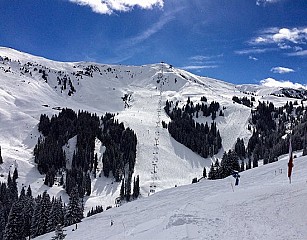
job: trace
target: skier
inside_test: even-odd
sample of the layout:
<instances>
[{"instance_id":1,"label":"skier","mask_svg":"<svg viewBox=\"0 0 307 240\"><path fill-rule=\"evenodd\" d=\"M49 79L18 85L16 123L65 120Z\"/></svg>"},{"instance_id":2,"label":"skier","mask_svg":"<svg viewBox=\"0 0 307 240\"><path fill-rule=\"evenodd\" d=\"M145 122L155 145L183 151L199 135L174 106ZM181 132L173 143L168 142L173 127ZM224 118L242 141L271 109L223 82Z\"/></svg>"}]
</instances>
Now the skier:
<instances>
[{"instance_id":1,"label":"skier","mask_svg":"<svg viewBox=\"0 0 307 240\"><path fill-rule=\"evenodd\" d=\"M239 173L236 177L235 185L237 186L239 184L239 180L240 176Z\"/></svg>"},{"instance_id":2,"label":"skier","mask_svg":"<svg viewBox=\"0 0 307 240\"><path fill-rule=\"evenodd\" d=\"M234 170L233 171L232 175L235 179L235 185L237 186L239 184L239 180L240 176L238 172Z\"/></svg>"}]
</instances>

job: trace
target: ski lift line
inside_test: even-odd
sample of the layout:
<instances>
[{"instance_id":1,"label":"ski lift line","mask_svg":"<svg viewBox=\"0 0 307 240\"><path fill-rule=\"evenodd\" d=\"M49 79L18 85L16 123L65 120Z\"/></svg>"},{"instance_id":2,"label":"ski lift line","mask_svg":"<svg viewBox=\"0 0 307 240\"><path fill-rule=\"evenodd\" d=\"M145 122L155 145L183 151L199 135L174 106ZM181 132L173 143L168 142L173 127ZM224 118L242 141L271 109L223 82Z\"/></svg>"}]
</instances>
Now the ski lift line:
<instances>
[{"instance_id":1,"label":"ski lift line","mask_svg":"<svg viewBox=\"0 0 307 240\"><path fill-rule=\"evenodd\" d=\"M161 62L161 71L162 72L158 73L158 79L160 80L159 89L160 90L159 95L160 95L158 101L157 115L158 119L156 123L156 129L155 134L156 136L154 140L155 141L154 148L152 166L153 166L152 177L152 184L150 185L150 189L149 193L155 193L156 183L155 185L155 180L157 180L158 179L157 174L158 165L158 161L159 147L158 148L159 142L159 137L160 133L159 128L160 130L161 121L162 103L162 99L163 85L166 79L167 78L164 79L163 71L164 72L163 66L163 62Z\"/></svg>"}]
</instances>

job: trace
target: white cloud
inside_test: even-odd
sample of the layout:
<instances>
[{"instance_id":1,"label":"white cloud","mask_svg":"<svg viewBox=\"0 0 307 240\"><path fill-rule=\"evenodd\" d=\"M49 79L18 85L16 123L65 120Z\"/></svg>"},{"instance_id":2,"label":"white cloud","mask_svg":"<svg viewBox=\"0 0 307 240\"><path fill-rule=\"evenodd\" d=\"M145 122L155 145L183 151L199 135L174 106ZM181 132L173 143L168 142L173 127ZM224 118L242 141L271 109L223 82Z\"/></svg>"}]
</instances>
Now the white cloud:
<instances>
[{"instance_id":1,"label":"white cloud","mask_svg":"<svg viewBox=\"0 0 307 240\"><path fill-rule=\"evenodd\" d=\"M295 72L293 69L284 67L273 67L271 70L271 72L276 73L283 74L288 73Z\"/></svg>"},{"instance_id":2,"label":"white cloud","mask_svg":"<svg viewBox=\"0 0 307 240\"><path fill-rule=\"evenodd\" d=\"M254 46L254 47L259 46L266 46L275 44L280 50L287 51L292 50L292 53L286 53L286 55L291 56L303 56L307 55L306 50L304 49L307 44L307 27L287 28L279 28L275 27L273 28L269 28L259 33L259 36L255 37L248 42L248 44ZM244 54L244 51L237 51L236 54ZM251 51L247 53L252 53L253 50L249 50Z\"/></svg>"},{"instance_id":3,"label":"white cloud","mask_svg":"<svg viewBox=\"0 0 307 240\"><path fill-rule=\"evenodd\" d=\"M297 46L295 46L293 47L294 51L302 51L303 49L304 48Z\"/></svg>"},{"instance_id":4,"label":"white cloud","mask_svg":"<svg viewBox=\"0 0 307 240\"><path fill-rule=\"evenodd\" d=\"M253 41L253 43L258 44L263 44L271 42L270 41L270 39L262 37L256 37Z\"/></svg>"},{"instance_id":5,"label":"white cloud","mask_svg":"<svg viewBox=\"0 0 307 240\"><path fill-rule=\"evenodd\" d=\"M142 32L137 35L127 39L121 45L120 43L119 49L121 49L125 48L126 49L135 46L149 38L153 35L155 34L163 28L166 24L175 19L175 14L182 9L180 8L174 10L163 14L158 21L148 28Z\"/></svg>"},{"instance_id":6,"label":"white cloud","mask_svg":"<svg viewBox=\"0 0 307 240\"><path fill-rule=\"evenodd\" d=\"M282 1L280 0L257 0L256 3L256 5L260 6L261 5L266 5L268 3L276 3Z\"/></svg>"},{"instance_id":7,"label":"white cloud","mask_svg":"<svg viewBox=\"0 0 307 240\"><path fill-rule=\"evenodd\" d=\"M307 85L303 85L298 83L294 83L287 80L283 81L284 80L277 80L272 78L268 78L263 80L262 81L261 79L260 84L267 87L276 87L291 88L298 89L300 88L307 89Z\"/></svg>"},{"instance_id":8,"label":"white cloud","mask_svg":"<svg viewBox=\"0 0 307 240\"><path fill-rule=\"evenodd\" d=\"M164 26L165 25L169 22L174 19L174 16L170 14L163 17L157 22L149 28L143 32L141 33L137 36L133 38L129 39L130 44L135 45L147 39L153 35L157 32L161 30Z\"/></svg>"},{"instance_id":9,"label":"white cloud","mask_svg":"<svg viewBox=\"0 0 307 240\"><path fill-rule=\"evenodd\" d=\"M307 56L307 50L301 50L296 52L290 53L286 54L289 56Z\"/></svg>"},{"instance_id":10,"label":"white cloud","mask_svg":"<svg viewBox=\"0 0 307 240\"><path fill-rule=\"evenodd\" d=\"M286 49L291 49L292 47L291 46L284 43L278 43L278 47L281 49L285 50Z\"/></svg>"},{"instance_id":11,"label":"white cloud","mask_svg":"<svg viewBox=\"0 0 307 240\"><path fill-rule=\"evenodd\" d=\"M225 55L223 54L220 54L216 55L198 55L190 57L189 58L189 62L187 65L187 66L182 67L182 69L189 70L193 70L208 69L217 68L218 66L219 59L223 57Z\"/></svg>"},{"instance_id":12,"label":"white cloud","mask_svg":"<svg viewBox=\"0 0 307 240\"><path fill-rule=\"evenodd\" d=\"M107 60L107 62L118 63L122 62L130 58L136 54L139 53L143 52L145 48L146 50L146 45L144 42L149 39L158 32L162 29L163 29L165 25L174 20L175 18L176 13L184 9L180 7L167 12L164 12L158 20L146 29L142 31L135 35L120 41L116 43L116 47L114 50L116 57Z\"/></svg>"},{"instance_id":13,"label":"white cloud","mask_svg":"<svg viewBox=\"0 0 307 240\"><path fill-rule=\"evenodd\" d=\"M194 70L207 69L216 68L219 66L215 65L191 65L189 66L188 66L180 67L185 70Z\"/></svg>"},{"instance_id":14,"label":"white cloud","mask_svg":"<svg viewBox=\"0 0 307 240\"><path fill-rule=\"evenodd\" d=\"M257 61L258 59L258 58L251 56L249 56L248 59L250 60Z\"/></svg>"},{"instance_id":15,"label":"white cloud","mask_svg":"<svg viewBox=\"0 0 307 240\"><path fill-rule=\"evenodd\" d=\"M272 38L274 42L278 42L279 43L285 41L289 41L294 43L298 43L298 40L299 42L301 38L306 39L306 36L305 31L307 28L306 29L302 29L300 30L296 28L290 29L285 28L281 28L278 32L272 35Z\"/></svg>"},{"instance_id":16,"label":"white cloud","mask_svg":"<svg viewBox=\"0 0 307 240\"><path fill-rule=\"evenodd\" d=\"M139 7L143 9L150 9L154 7L155 6L161 7L161 9L164 5L164 1L162 0L69 0L70 2L75 3L82 6L89 6L93 11L93 12L101 14L111 14L115 11L119 11L126 12L131 10L135 7Z\"/></svg>"},{"instance_id":17,"label":"white cloud","mask_svg":"<svg viewBox=\"0 0 307 240\"><path fill-rule=\"evenodd\" d=\"M252 39L249 43L252 45L260 45L271 44L276 43L280 48L284 49L292 48L286 43L299 44L306 44L307 42L307 27L303 27L299 28L291 28L293 29L285 28L269 28L263 31L260 36L258 36Z\"/></svg>"},{"instance_id":18,"label":"white cloud","mask_svg":"<svg viewBox=\"0 0 307 240\"><path fill-rule=\"evenodd\" d=\"M251 49L247 49L239 50L235 51L236 54L241 55L253 54L257 54L264 53L270 51L274 51L277 49L271 48L253 48Z\"/></svg>"},{"instance_id":19,"label":"white cloud","mask_svg":"<svg viewBox=\"0 0 307 240\"><path fill-rule=\"evenodd\" d=\"M195 55L197 56L193 56L189 58L191 61L202 62L205 60L208 60L212 58L212 56L207 56L199 55Z\"/></svg>"},{"instance_id":20,"label":"white cloud","mask_svg":"<svg viewBox=\"0 0 307 240\"><path fill-rule=\"evenodd\" d=\"M207 56L203 55L198 55L190 57L189 58L190 61L201 62L208 62L210 60L220 58L224 56L224 54L220 54L216 55L211 55Z\"/></svg>"}]
</instances>

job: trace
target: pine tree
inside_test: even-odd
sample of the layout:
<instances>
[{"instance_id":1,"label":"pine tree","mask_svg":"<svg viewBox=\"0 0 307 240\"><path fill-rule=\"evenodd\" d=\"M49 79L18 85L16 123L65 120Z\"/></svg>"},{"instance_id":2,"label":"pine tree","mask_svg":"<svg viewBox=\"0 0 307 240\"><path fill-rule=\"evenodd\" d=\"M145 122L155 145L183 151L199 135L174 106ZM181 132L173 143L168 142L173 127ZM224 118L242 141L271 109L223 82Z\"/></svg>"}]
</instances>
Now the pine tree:
<instances>
[{"instance_id":1,"label":"pine tree","mask_svg":"<svg viewBox=\"0 0 307 240\"><path fill-rule=\"evenodd\" d=\"M253 168L258 167L258 154L253 154Z\"/></svg>"},{"instance_id":2,"label":"pine tree","mask_svg":"<svg viewBox=\"0 0 307 240\"><path fill-rule=\"evenodd\" d=\"M30 236L31 234L30 229L31 231L31 222L34 210L34 200L31 195L31 197L27 196L23 197L25 198L21 198L22 200L23 206L24 206L23 210L24 228L24 237Z\"/></svg>"},{"instance_id":3,"label":"pine tree","mask_svg":"<svg viewBox=\"0 0 307 240\"><path fill-rule=\"evenodd\" d=\"M18 177L18 172L17 168L15 168L13 174L13 182L15 179L15 182Z\"/></svg>"},{"instance_id":4,"label":"pine tree","mask_svg":"<svg viewBox=\"0 0 307 240\"><path fill-rule=\"evenodd\" d=\"M123 177L120 191L120 196L121 200L124 200L125 194L125 180Z\"/></svg>"},{"instance_id":5,"label":"pine tree","mask_svg":"<svg viewBox=\"0 0 307 240\"><path fill-rule=\"evenodd\" d=\"M47 192L48 191L44 191L43 195L42 195L40 213L39 213L38 230L38 235L41 235L47 232L47 224L49 219L49 215L51 208L50 196L49 195Z\"/></svg>"},{"instance_id":6,"label":"pine tree","mask_svg":"<svg viewBox=\"0 0 307 240\"><path fill-rule=\"evenodd\" d=\"M222 148L222 138L221 138L219 130L217 132L216 140L217 138L216 142L217 140L217 147L216 152L217 154L218 150Z\"/></svg>"},{"instance_id":7,"label":"pine tree","mask_svg":"<svg viewBox=\"0 0 307 240\"><path fill-rule=\"evenodd\" d=\"M228 153L225 152L222 158L221 165L219 173L219 177L222 178L224 178L232 174L234 170L235 171L239 171L240 169L239 158L235 151L229 150Z\"/></svg>"},{"instance_id":8,"label":"pine tree","mask_svg":"<svg viewBox=\"0 0 307 240\"><path fill-rule=\"evenodd\" d=\"M246 167L246 170L251 169L252 162L250 156L248 159L248 163Z\"/></svg>"},{"instance_id":9,"label":"pine tree","mask_svg":"<svg viewBox=\"0 0 307 240\"><path fill-rule=\"evenodd\" d=\"M32 191L30 185L29 185L27 189L26 196L32 198Z\"/></svg>"},{"instance_id":10,"label":"pine tree","mask_svg":"<svg viewBox=\"0 0 307 240\"><path fill-rule=\"evenodd\" d=\"M90 196L91 192L91 180L90 175L91 174L87 173L84 178L85 184L84 182L85 188L85 194L88 196Z\"/></svg>"},{"instance_id":11,"label":"pine tree","mask_svg":"<svg viewBox=\"0 0 307 240\"><path fill-rule=\"evenodd\" d=\"M25 190L24 187L22 187L19 198L19 200L24 200L26 196L25 194Z\"/></svg>"},{"instance_id":12,"label":"pine tree","mask_svg":"<svg viewBox=\"0 0 307 240\"><path fill-rule=\"evenodd\" d=\"M0 200L0 239L2 240L3 238L4 233L6 224L6 218L5 209L2 202Z\"/></svg>"},{"instance_id":13,"label":"pine tree","mask_svg":"<svg viewBox=\"0 0 307 240\"><path fill-rule=\"evenodd\" d=\"M127 203L128 202L130 201L131 191L131 179L129 176L127 179L126 186L126 190L125 195Z\"/></svg>"},{"instance_id":14,"label":"pine tree","mask_svg":"<svg viewBox=\"0 0 307 240\"><path fill-rule=\"evenodd\" d=\"M206 166L205 168L204 166L203 173L203 178L207 178Z\"/></svg>"},{"instance_id":15,"label":"pine tree","mask_svg":"<svg viewBox=\"0 0 307 240\"><path fill-rule=\"evenodd\" d=\"M134 185L133 192L133 196L135 199L138 198L138 197L140 193L139 179L139 175L137 175L136 181L134 178Z\"/></svg>"},{"instance_id":16,"label":"pine tree","mask_svg":"<svg viewBox=\"0 0 307 240\"><path fill-rule=\"evenodd\" d=\"M212 163L209 171L208 178L208 179L212 180L216 179L216 173L213 163Z\"/></svg>"},{"instance_id":17,"label":"pine tree","mask_svg":"<svg viewBox=\"0 0 307 240\"><path fill-rule=\"evenodd\" d=\"M8 183L9 199L11 203L13 203L18 200L18 192L16 180L14 177L12 180L9 172L8 179Z\"/></svg>"},{"instance_id":18,"label":"pine tree","mask_svg":"<svg viewBox=\"0 0 307 240\"><path fill-rule=\"evenodd\" d=\"M0 164L2 164L3 163L3 159L1 153L1 145L0 148Z\"/></svg>"},{"instance_id":19,"label":"pine tree","mask_svg":"<svg viewBox=\"0 0 307 240\"><path fill-rule=\"evenodd\" d=\"M52 204L51 210L50 211L49 218L47 226L47 232L50 232L55 230L58 224L63 225L64 221L64 216L63 207L61 199L53 199Z\"/></svg>"},{"instance_id":20,"label":"pine tree","mask_svg":"<svg viewBox=\"0 0 307 240\"><path fill-rule=\"evenodd\" d=\"M33 238L39 235L38 232L38 226L40 218L41 208L41 201L40 196L41 198L40 194L36 199L33 213L31 220L31 227L30 231L31 235L31 238Z\"/></svg>"},{"instance_id":21,"label":"pine tree","mask_svg":"<svg viewBox=\"0 0 307 240\"><path fill-rule=\"evenodd\" d=\"M76 187L74 187L71 192L70 195L69 201L65 217L65 226L69 226L70 225L81 222L82 217L83 219L83 214L82 207L80 203L78 191Z\"/></svg>"},{"instance_id":22,"label":"pine tree","mask_svg":"<svg viewBox=\"0 0 307 240\"><path fill-rule=\"evenodd\" d=\"M5 228L4 236L4 240L22 240L26 238L23 235L24 220L23 217L23 205L21 201L16 201L12 206L12 207L9 214L8 221Z\"/></svg>"},{"instance_id":23,"label":"pine tree","mask_svg":"<svg viewBox=\"0 0 307 240\"><path fill-rule=\"evenodd\" d=\"M241 172L245 171L244 159L243 161L242 159L240 169Z\"/></svg>"}]
</instances>

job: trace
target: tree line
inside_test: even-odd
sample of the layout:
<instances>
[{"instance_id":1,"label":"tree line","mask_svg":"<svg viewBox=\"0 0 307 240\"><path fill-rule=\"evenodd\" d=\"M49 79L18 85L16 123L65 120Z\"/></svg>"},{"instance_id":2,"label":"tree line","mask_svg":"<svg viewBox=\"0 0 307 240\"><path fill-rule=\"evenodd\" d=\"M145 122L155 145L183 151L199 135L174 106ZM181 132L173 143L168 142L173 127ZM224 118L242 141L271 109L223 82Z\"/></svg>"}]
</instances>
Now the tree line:
<instances>
[{"instance_id":1,"label":"tree line","mask_svg":"<svg viewBox=\"0 0 307 240\"><path fill-rule=\"evenodd\" d=\"M46 174L45 181L45 185L52 186L55 182L55 177L60 176L59 185L63 184L68 194L76 187L80 196L90 195L91 191L91 178L97 177L97 173L102 170L105 177L114 177L115 181L119 182L124 178L127 186L131 186L132 177L134 170L136 154L137 137L133 130L129 128L125 128L123 123L119 123L114 114L107 113L100 118L95 114L79 110L77 113L70 109L64 109L57 115L53 115L50 119L47 115L42 114L38 125L38 129L42 134L37 143L34 149L34 159L38 169L41 174ZM67 162L67 158L63 146L68 143L68 140L76 136L77 140L76 145L71 162L71 167ZM97 137L105 148L102 159L102 169L98 169L98 163L99 159L95 153L95 140ZM129 196L131 191L126 191Z\"/></svg>"},{"instance_id":2,"label":"tree line","mask_svg":"<svg viewBox=\"0 0 307 240\"><path fill-rule=\"evenodd\" d=\"M238 138L234 146L234 149L224 153L221 162L217 158L216 162L211 164L208 179L218 179L226 177L232 174L233 171L243 171L254 167L258 167L258 161L263 158L263 164L267 164L278 160L278 156L289 153L289 143L291 137L291 142L293 151L299 150L303 150L303 155L307 155L307 107L304 107L303 102L299 105L296 100L293 104L291 101L280 107L275 107L272 102L259 102L257 107L251 110L252 114L250 121L250 130L253 125L252 135L248 142L246 148L243 139ZM204 168L203 177L207 177L206 171Z\"/></svg>"},{"instance_id":3,"label":"tree line","mask_svg":"<svg viewBox=\"0 0 307 240\"><path fill-rule=\"evenodd\" d=\"M253 96L252 95L251 99L249 99L246 97L238 98L240 97L234 96L233 96L232 100L237 103L242 104L248 107L253 107L253 102L255 101L255 97Z\"/></svg>"},{"instance_id":4,"label":"tree line","mask_svg":"<svg viewBox=\"0 0 307 240\"><path fill-rule=\"evenodd\" d=\"M55 230L56 226L59 224L62 226L68 226L80 222L83 217L83 199L79 197L77 189L75 187L72 191L67 205L64 205L61 198L50 197L46 190L43 194L36 197L32 197L32 191L29 185L26 191L24 186L18 196L17 182L18 174L13 174L13 178L9 172L8 176L7 183L0 183L0 240L20 240L25 239L28 237L34 238L35 237Z\"/></svg>"},{"instance_id":5,"label":"tree line","mask_svg":"<svg viewBox=\"0 0 307 240\"><path fill-rule=\"evenodd\" d=\"M175 105L172 102L166 101L166 105L164 108L166 112L171 119L169 124L162 122L163 127L167 128L171 136L176 140L200 155L205 158L212 155L217 154L222 145L222 139L218 130L215 122L213 121L210 125L206 122L205 124L196 122L193 117L198 118L200 113L202 112L202 115L207 117L211 115L212 119L215 119L217 113L220 107L219 102L213 102L208 106L203 103L194 105L192 101L188 97L187 103L181 109L178 105L178 101ZM220 110L220 115L223 116L222 110Z\"/></svg>"},{"instance_id":6,"label":"tree line","mask_svg":"<svg viewBox=\"0 0 307 240\"><path fill-rule=\"evenodd\" d=\"M292 147L293 151L304 149L306 149L307 125L307 108L303 106L303 101L300 106L296 101L293 105L291 101L280 107L275 107L273 103L269 102L260 102L255 110L252 110L251 124L254 126L252 135L248 142L247 149L247 154L248 158L252 158L252 162L256 162L260 159L263 159L263 163L265 164L276 161L278 156L288 153L289 149L289 142L291 136Z\"/></svg>"}]
</instances>

